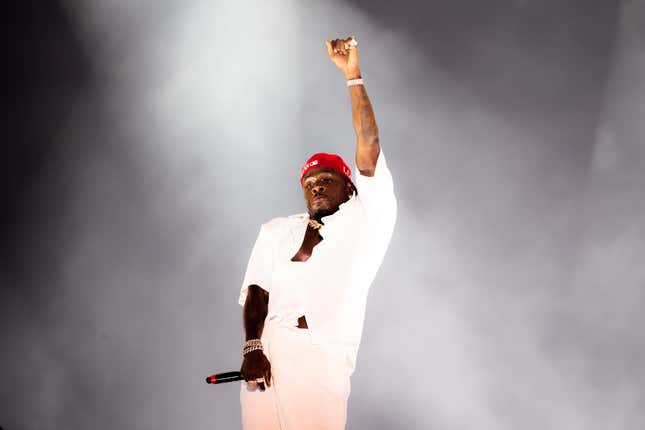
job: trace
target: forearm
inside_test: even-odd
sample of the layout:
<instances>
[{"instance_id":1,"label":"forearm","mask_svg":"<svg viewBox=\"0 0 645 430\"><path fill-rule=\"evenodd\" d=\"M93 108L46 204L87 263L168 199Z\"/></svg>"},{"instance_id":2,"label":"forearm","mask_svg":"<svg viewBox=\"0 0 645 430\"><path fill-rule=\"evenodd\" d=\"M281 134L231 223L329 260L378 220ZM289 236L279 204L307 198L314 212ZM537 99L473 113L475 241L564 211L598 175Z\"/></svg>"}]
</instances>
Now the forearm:
<instances>
[{"instance_id":1,"label":"forearm","mask_svg":"<svg viewBox=\"0 0 645 430\"><path fill-rule=\"evenodd\" d=\"M243 310L243 316L245 332L245 340L256 339L260 339L263 331L264 324L268 311L268 293L257 285L250 285L248 289L247 296Z\"/></svg>"},{"instance_id":2,"label":"forearm","mask_svg":"<svg viewBox=\"0 0 645 430\"><path fill-rule=\"evenodd\" d=\"M359 171L366 176L373 176L380 149L378 129L373 109L371 103L364 85L351 85L349 89L352 111L352 117L353 125L357 140L356 155L356 161ZM350 79L355 78L351 76L346 76Z\"/></svg>"}]
</instances>

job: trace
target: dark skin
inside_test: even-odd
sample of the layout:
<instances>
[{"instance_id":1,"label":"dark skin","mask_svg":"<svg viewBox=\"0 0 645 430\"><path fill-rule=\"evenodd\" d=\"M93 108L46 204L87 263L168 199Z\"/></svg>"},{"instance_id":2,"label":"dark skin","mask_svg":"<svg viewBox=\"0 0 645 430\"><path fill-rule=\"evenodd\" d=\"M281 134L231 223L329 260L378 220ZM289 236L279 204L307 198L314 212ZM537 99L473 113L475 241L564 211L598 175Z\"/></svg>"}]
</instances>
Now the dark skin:
<instances>
[{"instance_id":1,"label":"dark skin","mask_svg":"<svg viewBox=\"0 0 645 430\"><path fill-rule=\"evenodd\" d=\"M248 291L243 312L244 325L246 334L245 340L256 339L260 340L268 310L269 293L257 285L250 285ZM254 381L263 377L269 387L271 384L271 367L267 358L261 350L257 350L246 353L240 370L246 381ZM261 390L264 390L264 386L260 385Z\"/></svg>"},{"instance_id":2,"label":"dark skin","mask_svg":"<svg viewBox=\"0 0 645 430\"><path fill-rule=\"evenodd\" d=\"M352 110L352 121L357 140L355 157L358 170L364 176L373 176L375 171L380 148L378 133L374 113L364 85L354 85L349 88ZM341 204L348 200L352 194L351 184L338 172L326 169L312 169L302 181L303 194L310 217L320 222L323 217L335 213ZM246 340L261 338L265 319L268 313L269 293L256 284L249 287L243 313ZM358 60L358 48L350 43L352 37L326 41L327 50L331 61L337 66L347 80L361 78ZM271 386L271 364L261 349L246 354L241 367L241 372L251 389L257 386L264 391L264 385L255 383L257 379L263 378L267 385ZM308 225L301 247L290 260L296 262L306 262L312 254L314 247L324 239L317 230ZM298 327L307 328L306 320L303 315L298 321Z\"/></svg>"}]
</instances>

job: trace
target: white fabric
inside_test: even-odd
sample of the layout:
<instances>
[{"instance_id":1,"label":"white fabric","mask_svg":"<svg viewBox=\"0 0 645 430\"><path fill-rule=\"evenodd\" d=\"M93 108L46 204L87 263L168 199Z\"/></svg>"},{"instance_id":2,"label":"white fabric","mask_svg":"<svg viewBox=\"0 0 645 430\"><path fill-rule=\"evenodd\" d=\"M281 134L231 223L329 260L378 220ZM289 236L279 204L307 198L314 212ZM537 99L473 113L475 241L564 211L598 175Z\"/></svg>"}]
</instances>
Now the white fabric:
<instances>
[{"instance_id":1,"label":"white fabric","mask_svg":"<svg viewBox=\"0 0 645 430\"><path fill-rule=\"evenodd\" d=\"M322 219L324 225L319 231L323 239L314 249L309 259L303 263L290 261L302 245L309 217L306 213L276 218L262 225L251 254L239 296L240 305L244 305L249 285L255 284L269 292L269 306L262 336L265 351L272 367L274 386L265 392L249 392L244 382L241 389L242 418L244 430L268 429L295 430L307 429L338 430L344 429L350 376L354 368L363 325L368 290L381 264L392 235L397 207L391 176L382 149L378 157L374 177L365 177L356 168L355 183L359 193L340 206L337 212ZM308 329L296 329L298 316L306 316Z\"/></svg>"},{"instance_id":2,"label":"white fabric","mask_svg":"<svg viewBox=\"0 0 645 430\"><path fill-rule=\"evenodd\" d=\"M363 176L356 168L355 183L359 194L342 204L337 212L322 219L324 225L319 231L323 239L314 249L309 259L303 263L290 261L302 244L309 217L306 213L276 218L262 225L247 267L239 298L240 305L244 306L248 285L256 284L270 293L267 321L293 326L299 315L305 315L313 344L340 343L358 348L362 330L368 290L381 264L391 237L396 217L396 200L394 195L392 177L381 149L378 157L374 177Z\"/></svg>"},{"instance_id":3,"label":"white fabric","mask_svg":"<svg viewBox=\"0 0 645 430\"><path fill-rule=\"evenodd\" d=\"M240 394L243 430L341 430L345 427L348 395L350 391L350 375L352 371L346 350L342 345L315 345L311 344L307 330L294 327L266 326L262 338L265 347L264 351L271 364L272 370L272 385L263 392L258 389L251 391L246 383L242 383Z\"/></svg>"}]
</instances>

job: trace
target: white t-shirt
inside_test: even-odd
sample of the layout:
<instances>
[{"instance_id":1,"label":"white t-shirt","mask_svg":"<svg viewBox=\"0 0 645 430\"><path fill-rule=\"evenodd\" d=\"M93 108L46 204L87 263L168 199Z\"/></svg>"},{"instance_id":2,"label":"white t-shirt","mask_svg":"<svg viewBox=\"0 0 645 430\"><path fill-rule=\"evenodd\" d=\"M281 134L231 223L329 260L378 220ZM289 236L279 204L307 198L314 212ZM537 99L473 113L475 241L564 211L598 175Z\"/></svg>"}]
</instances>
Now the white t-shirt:
<instances>
[{"instance_id":1,"label":"white t-shirt","mask_svg":"<svg viewBox=\"0 0 645 430\"><path fill-rule=\"evenodd\" d=\"M313 344L338 343L358 347L362 331L368 290L381 264L391 238L396 218L397 204L393 189L392 177L381 149L373 177L362 176L356 168L355 183L359 193L340 205L338 212L322 218L324 225L319 231L324 240L315 246L309 259L303 262L290 261L301 247L307 227L309 217L307 213L275 218L262 225L250 257L239 297L240 306L245 303L248 285L255 284L269 292L268 313L265 324L284 324L292 327L297 325L297 317L305 315Z\"/></svg>"}]
</instances>

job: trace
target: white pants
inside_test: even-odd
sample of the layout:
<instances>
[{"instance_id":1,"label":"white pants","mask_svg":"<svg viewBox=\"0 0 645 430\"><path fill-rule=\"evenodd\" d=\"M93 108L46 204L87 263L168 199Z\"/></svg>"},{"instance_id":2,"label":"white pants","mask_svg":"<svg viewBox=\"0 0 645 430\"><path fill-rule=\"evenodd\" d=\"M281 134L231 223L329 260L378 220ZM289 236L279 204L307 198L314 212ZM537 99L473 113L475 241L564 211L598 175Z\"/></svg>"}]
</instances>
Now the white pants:
<instances>
[{"instance_id":1,"label":"white pants","mask_svg":"<svg viewBox=\"0 0 645 430\"><path fill-rule=\"evenodd\" d=\"M263 392L258 389L253 391L249 390L246 383L242 383L240 394L243 430L341 430L345 428L347 405L350 389L350 376L353 370L346 347L311 344L308 330L284 326L265 327L263 337L264 352L271 363L272 385Z\"/></svg>"}]
</instances>

